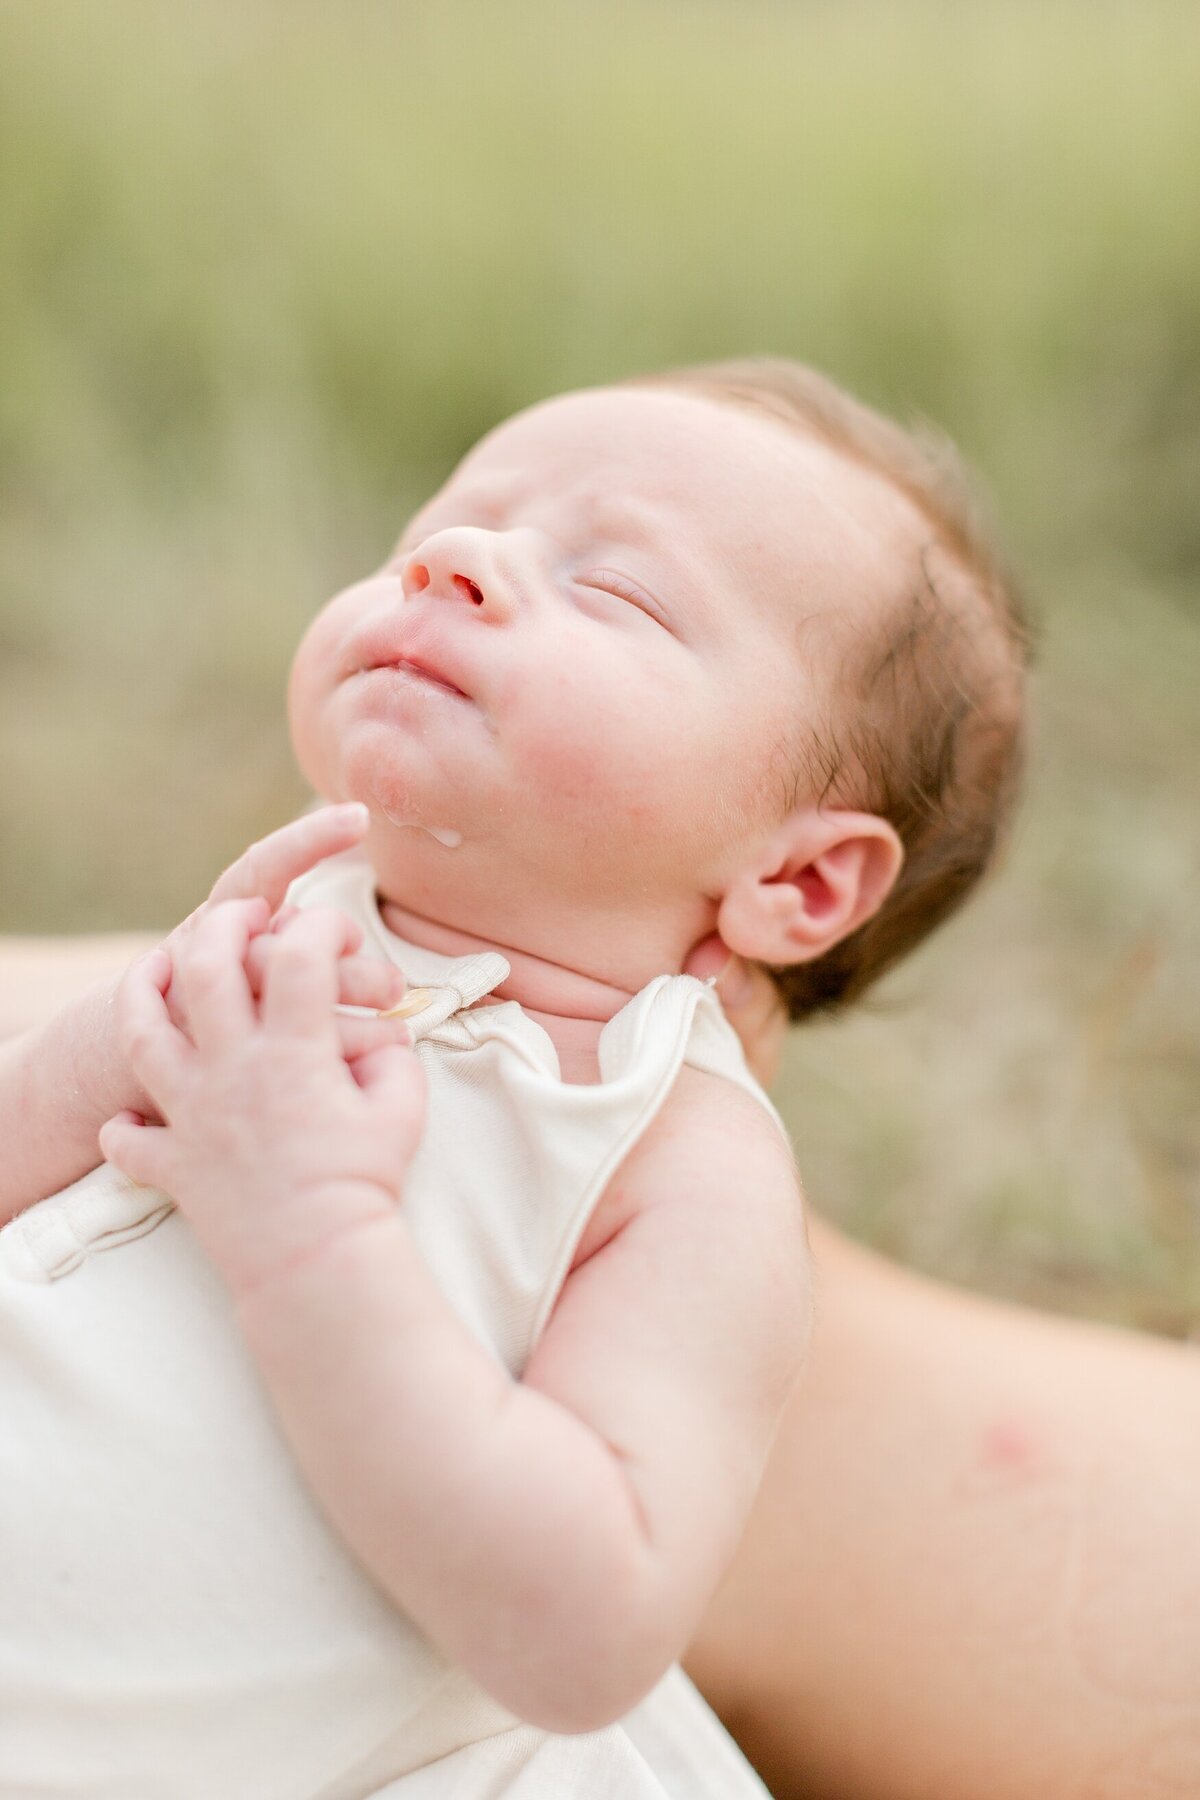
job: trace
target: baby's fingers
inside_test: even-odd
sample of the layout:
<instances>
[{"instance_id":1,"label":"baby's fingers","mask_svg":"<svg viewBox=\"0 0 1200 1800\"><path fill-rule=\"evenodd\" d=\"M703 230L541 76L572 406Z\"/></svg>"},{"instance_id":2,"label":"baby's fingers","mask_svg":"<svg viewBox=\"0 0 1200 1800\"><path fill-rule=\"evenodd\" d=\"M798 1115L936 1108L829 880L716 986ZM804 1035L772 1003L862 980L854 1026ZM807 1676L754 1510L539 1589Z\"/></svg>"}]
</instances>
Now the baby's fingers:
<instances>
[{"instance_id":1,"label":"baby's fingers","mask_svg":"<svg viewBox=\"0 0 1200 1800\"><path fill-rule=\"evenodd\" d=\"M343 957L338 966L338 1002L342 1005L367 1007L379 1011L385 1011L396 1005L405 994L407 984L400 970L376 957Z\"/></svg>"},{"instance_id":2,"label":"baby's fingers","mask_svg":"<svg viewBox=\"0 0 1200 1800\"><path fill-rule=\"evenodd\" d=\"M411 1039L402 1021L382 1018L371 1014L356 1015L338 1014L335 1025L343 1059L348 1064L353 1065L361 1058L379 1049L407 1045Z\"/></svg>"},{"instance_id":3,"label":"baby's fingers","mask_svg":"<svg viewBox=\"0 0 1200 1800\"><path fill-rule=\"evenodd\" d=\"M353 847L365 836L370 821L366 807L356 802L322 807L290 823L250 846L219 878L210 897L210 902L260 897L266 899L272 912L280 907L292 882L325 859Z\"/></svg>"},{"instance_id":4,"label":"baby's fingers","mask_svg":"<svg viewBox=\"0 0 1200 1800\"><path fill-rule=\"evenodd\" d=\"M162 1114L169 1116L174 1100L186 1079L193 1054L187 1040L171 1021L164 995L173 978L171 961L164 951L156 950L134 962L122 980L116 998L118 1032L134 1076Z\"/></svg>"},{"instance_id":5,"label":"baby's fingers","mask_svg":"<svg viewBox=\"0 0 1200 1800\"><path fill-rule=\"evenodd\" d=\"M331 1036L334 1024L334 1009L338 1001L339 965L347 950L356 948L360 938L359 928L345 914L331 908L312 908L299 912L272 940L266 962L260 1011L266 1029L291 1036L312 1037Z\"/></svg>"},{"instance_id":6,"label":"baby's fingers","mask_svg":"<svg viewBox=\"0 0 1200 1800\"><path fill-rule=\"evenodd\" d=\"M225 902L206 911L197 921L191 939L178 951L176 979L192 1039L198 1048L220 1050L242 1040L256 1023L256 1012L244 965L251 940L265 929L270 916L262 899Z\"/></svg>"},{"instance_id":7,"label":"baby's fingers","mask_svg":"<svg viewBox=\"0 0 1200 1800\"><path fill-rule=\"evenodd\" d=\"M350 1064L352 1075L377 1112L386 1122L398 1158L406 1166L419 1144L425 1121L426 1091L423 1070L412 1050L397 1044L370 1051Z\"/></svg>"},{"instance_id":8,"label":"baby's fingers","mask_svg":"<svg viewBox=\"0 0 1200 1800\"><path fill-rule=\"evenodd\" d=\"M406 984L402 973L391 964L373 956L347 954L342 956L337 966L337 1004L344 1006L357 1006L382 1011L396 1004L405 992ZM265 985L266 969L275 948L275 936L265 934L251 941L246 960L246 972L253 993L259 998Z\"/></svg>"},{"instance_id":9,"label":"baby's fingers","mask_svg":"<svg viewBox=\"0 0 1200 1800\"><path fill-rule=\"evenodd\" d=\"M122 1111L106 1122L99 1132L99 1146L107 1162L138 1184L169 1190L171 1183L169 1146L171 1134L165 1127L147 1124L136 1112Z\"/></svg>"}]
</instances>

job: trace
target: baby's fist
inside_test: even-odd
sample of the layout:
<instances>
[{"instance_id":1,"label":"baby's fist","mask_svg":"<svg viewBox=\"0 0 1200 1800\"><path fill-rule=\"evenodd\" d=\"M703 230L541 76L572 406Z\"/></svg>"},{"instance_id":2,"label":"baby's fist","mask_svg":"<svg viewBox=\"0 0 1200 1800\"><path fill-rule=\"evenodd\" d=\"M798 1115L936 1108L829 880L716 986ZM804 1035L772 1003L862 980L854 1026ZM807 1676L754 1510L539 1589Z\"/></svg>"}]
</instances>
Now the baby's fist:
<instances>
[{"instance_id":1,"label":"baby's fist","mask_svg":"<svg viewBox=\"0 0 1200 1800\"><path fill-rule=\"evenodd\" d=\"M245 970L249 944L261 927L259 902L219 903L199 922L174 971L186 1005L191 1039L170 1018L165 996L172 966L161 952L136 965L121 988L121 1029L130 1062L164 1123L155 1126L126 1111L109 1122L100 1136L105 1156L134 1180L162 1189L174 1199L235 1295L244 1293L291 1263L317 1253L328 1240L395 1210L424 1122L422 1073L411 1050L392 1038L345 1061L334 1015L345 935L340 914L317 910L299 914L275 943L264 967L261 995L254 995Z\"/></svg>"}]
</instances>

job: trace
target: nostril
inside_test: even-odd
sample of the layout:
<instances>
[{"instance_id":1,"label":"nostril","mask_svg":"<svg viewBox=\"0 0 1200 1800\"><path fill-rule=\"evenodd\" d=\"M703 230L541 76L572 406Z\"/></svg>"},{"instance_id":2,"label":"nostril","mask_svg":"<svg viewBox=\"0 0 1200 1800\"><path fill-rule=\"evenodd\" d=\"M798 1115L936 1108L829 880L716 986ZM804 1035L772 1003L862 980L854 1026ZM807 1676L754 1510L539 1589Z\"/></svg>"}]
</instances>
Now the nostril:
<instances>
[{"instance_id":1,"label":"nostril","mask_svg":"<svg viewBox=\"0 0 1200 1800\"><path fill-rule=\"evenodd\" d=\"M466 598L476 605L482 605L484 597L480 588L475 582L461 575L456 575L452 577L455 588Z\"/></svg>"},{"instance_id":2,"label":"nostril","mask_svg":"<svg viewBox=\"0 0 1200 1800\"><path fill-rule=\"evenodd\" d=\"M407 573L409 586L412 592L420 592L427 588L430 582L430 575L427 567L419 564L410 564Z\"/></svg>"}]
</instances>

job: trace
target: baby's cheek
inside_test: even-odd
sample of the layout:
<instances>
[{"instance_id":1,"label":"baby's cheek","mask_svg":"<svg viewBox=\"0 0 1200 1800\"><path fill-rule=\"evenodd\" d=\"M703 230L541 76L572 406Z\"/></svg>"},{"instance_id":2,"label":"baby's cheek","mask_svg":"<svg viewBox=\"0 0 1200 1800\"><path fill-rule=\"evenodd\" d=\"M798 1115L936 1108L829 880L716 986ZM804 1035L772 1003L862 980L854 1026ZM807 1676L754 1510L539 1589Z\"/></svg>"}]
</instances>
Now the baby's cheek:
<instances>
[{"instance_id":1,"label":"baby's cheek","mask_svg":"<svg viewBox=\"0 0 1200 1800\"><path fill-rule=\"evenodd\" d=\"M316 678L318 665L308 654L308 640L306 638L293 662L288 688L287 707L290 731L296 760L303 774L316 791L325 792L325 774L323 748L323 735L320 728L320 693Z\"/></svg>"},{"instance_id":2,"label":"baby's cheek","mask_svg":"<svg viewBox=\"0 0 1200 1800\"><path fill-rule=\"evenodd\" d=\"M540 791L545 801L567 812L584 808L592 826L609 823L645 839L650 833L675 839L688 830L712 783L712 736L681 698L635 690L597 695L587 682L564 672L546 683L537 703L525 712L518 756L531 787Z\"/></svg>"},{"instance_id":3,"label":"baby's cheek","mask_svg":"<svg viewBox=\"0 0 1200 1800\"><path fill-rule=\"evenodd\" d=\"M363 587L352 588L330 601L310 624L294 656L288 687L288 716L298 764L316 791L333 795L338 789L334 780L339 756L341 678L345 672L348 639L360 621L364 610Z\"/></svg>"},{"instance_id":4,"label":"baby's cheek","mask_svg":"<svg viewBox=\"0 0 1200 1800\"><path fill-rule=\"evenodd\" d=\"M641 762L650 762L649 734L631 696L597 689L596 683L587 679L587 671L567 668L543 676L534 692L523 695L517 712L520 755L532 774L568 792Z\"/></svg>"}]
</instances>

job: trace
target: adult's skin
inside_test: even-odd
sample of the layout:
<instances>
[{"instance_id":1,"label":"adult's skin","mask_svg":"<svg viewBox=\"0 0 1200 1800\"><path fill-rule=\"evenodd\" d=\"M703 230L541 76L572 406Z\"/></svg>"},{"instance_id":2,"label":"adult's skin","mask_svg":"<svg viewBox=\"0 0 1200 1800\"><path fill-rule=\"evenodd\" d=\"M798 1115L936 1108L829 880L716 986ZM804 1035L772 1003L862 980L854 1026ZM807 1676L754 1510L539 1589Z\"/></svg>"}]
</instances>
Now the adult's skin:
<instances>
[{"instance_id":1,"label":"adult's skin","mask_svg":"<svg viewBox=\"0 0 1200 1800\"><path fill-rule=\"evenodd\" d=\"M890 1265L813 1219L819 1307L810 1366L786 1417L744 1543L691 1652L689 1669L781 1800L1126 1800L1183 1800L1200 1794L1200 1363L1196 1350L1034 1314L957 1293ZM0 940L0 1036L24 1029L130 959L149 939ZM760 1075L772 1076L784 1028L768 984L758 978L737 995L730 972L722 991Z\"/></svg>"}]
</instances>

